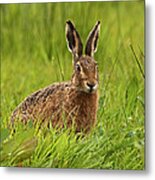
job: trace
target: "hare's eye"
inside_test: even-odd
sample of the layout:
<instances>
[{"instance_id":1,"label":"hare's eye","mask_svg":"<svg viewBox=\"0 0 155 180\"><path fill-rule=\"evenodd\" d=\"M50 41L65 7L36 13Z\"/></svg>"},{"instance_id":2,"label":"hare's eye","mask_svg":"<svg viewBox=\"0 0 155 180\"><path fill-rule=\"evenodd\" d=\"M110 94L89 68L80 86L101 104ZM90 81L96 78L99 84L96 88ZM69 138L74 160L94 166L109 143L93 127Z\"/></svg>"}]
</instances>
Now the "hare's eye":
<instances>
[{"instance_id":1,"label":"hare's eye","mask_svg":"<svg viewBox=\"0 0 155 180\"><path fill-rule=\"evenodd\" d=\"M78 64L76 64L76 69L77 71L81 71L80 65Z\"/></svg>"}]
</instances>

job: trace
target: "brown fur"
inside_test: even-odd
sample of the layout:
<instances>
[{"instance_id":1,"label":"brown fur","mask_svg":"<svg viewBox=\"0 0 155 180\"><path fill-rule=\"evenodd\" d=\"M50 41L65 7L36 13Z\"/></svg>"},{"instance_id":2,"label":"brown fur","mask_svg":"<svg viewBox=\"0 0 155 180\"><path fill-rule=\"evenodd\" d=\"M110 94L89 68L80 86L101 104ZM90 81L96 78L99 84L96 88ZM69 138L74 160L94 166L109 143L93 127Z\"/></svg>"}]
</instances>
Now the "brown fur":
<instances>
[{"instance_id":1,"label":"brown fur","mask_svg":"<svg viewBox=\"0 0 155 180\"><path fill-rule=\"evenodd\" d=\"M67 127L75 126L77 132L83 131L84 132L89 132L96 123L96 118L98 103L98 94L97 90L98 82L98 75L97 64L93 57L87 56L82 56L77 53L83 51L79 48L83 46L77 46L81 43L79 35L76 35L77 31L72 33L74 26L71 26L70 30L71 30L70 34L70 38L75 38L75 45L74 50L77 49L78 52L73 52L73 49L71 49L74 56L74 72L72 78L70 82L56 83L40 90L27 97L13 112L11 118L11 122L14 123L15 119L20 119L26 123L30 119L34 121L41 120L41 122L47 122L51 121L53 127L57 127L62 128L66 124ZM88 84L93 85L94 89L89 87Z\"/></svg>"}]
</instances>

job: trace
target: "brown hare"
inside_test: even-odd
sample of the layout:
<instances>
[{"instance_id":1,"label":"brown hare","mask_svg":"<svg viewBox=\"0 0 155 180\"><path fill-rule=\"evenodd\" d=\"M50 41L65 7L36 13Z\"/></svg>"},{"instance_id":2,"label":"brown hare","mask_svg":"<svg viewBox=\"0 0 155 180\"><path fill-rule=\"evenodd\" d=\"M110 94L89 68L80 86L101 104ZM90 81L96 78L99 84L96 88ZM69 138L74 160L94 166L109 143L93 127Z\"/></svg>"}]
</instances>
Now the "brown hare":
<instances>
[{"instance_id":1,"label":"brown hare","mask_svg":"<svg viewBox=\"0 0 155 180\"><path fill-rule=\"evenodd\" d=\"M77 31L71 21L66 21L66 38L68 42L68 49L72 52L73 58L73 63L74 71L72 76L71 81L67 82L57 83L50 85L49 86L39 90L29 96L22 102L17 107L13 112L11 118L11 123L18 119L25 123L29 120L38 121L36 120L41 120L42 123L51 122L53 127L63 128L65 122L67 127L75 126L76 132L84 132L86 133L90 131L92 127L96 124L96 119L98 104L98 93L97 91L99 82L98 75L98 69L97 64L93 57L95 52L97 48L97 43L99 35L100 23L98 20L88 37L85 50L85 55L82 55L83 47L80 37Z\"/></svg>"}]
</instances>

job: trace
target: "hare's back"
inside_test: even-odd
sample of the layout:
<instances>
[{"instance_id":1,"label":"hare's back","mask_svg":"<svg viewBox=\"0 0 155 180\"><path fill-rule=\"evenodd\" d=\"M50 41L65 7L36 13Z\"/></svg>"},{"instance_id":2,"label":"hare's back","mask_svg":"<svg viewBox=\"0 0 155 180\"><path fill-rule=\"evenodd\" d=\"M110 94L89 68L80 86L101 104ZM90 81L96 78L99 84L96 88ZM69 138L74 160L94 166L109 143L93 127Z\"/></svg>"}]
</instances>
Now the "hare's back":
<instances>
[{"instance_id":1,"label":"hare's back","mask_svg":"<svg viewBox=\"0 0 155 180\"><path fill-rule=\"evenodd\" d=\"M48 118L52 112L56 112L59 109L63 102L65 98L66 90L70 85L71 84L67 82L65 83L56 83L54 84L39 90L35 92L26 98L14 111L11 118L14 122L15 117L16 119L18 115L22 120L26 121L24 120L39 118Z\"/></svg>"}]
</instances>

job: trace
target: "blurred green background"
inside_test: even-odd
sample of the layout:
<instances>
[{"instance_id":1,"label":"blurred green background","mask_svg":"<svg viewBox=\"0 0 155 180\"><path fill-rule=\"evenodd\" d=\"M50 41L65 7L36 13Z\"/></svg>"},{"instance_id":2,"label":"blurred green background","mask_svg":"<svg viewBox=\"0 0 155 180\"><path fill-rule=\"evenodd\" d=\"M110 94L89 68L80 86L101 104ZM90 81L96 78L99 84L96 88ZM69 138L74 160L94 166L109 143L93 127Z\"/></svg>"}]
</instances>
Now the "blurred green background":
<instances>
[{"instance_id":1,"label":"blurred green background","mask_svg":"<svg viewBox=\"0 0 155 180\"><path fill-rule=\"evenodd\" d=\"M123 2L89 2L59 3L15 4L1 5L1 100L1 146L2 157L1 162L2 166L18 166L18 162L23 166L42 167L89 168L128 169L144 169L144 65L144 1L129 1ZM72 72L72 57L67 48L65 37L65 22L69 19L74 22L84 44L91 29L98 19L101 21L101 26L98 50L94 56L99 65L100 84L99 91L100 94L98 116L98 122L93 132L88 136L84 138L76 140L76 135L67 136L67 129L58 134L53 130L46 129L48 135L45 136L45 129L38 134L32 124L25 129L22 125L17 125L17 132L15 136L11 135L7 127L11 113L16 106L28 95L33 92L54 82L70 80ZM24 130L25 135L21 136ZM21 144L28 143L28 146ZM22 142L24 138L26 142Z\"/></svg>"}]
</instances>

